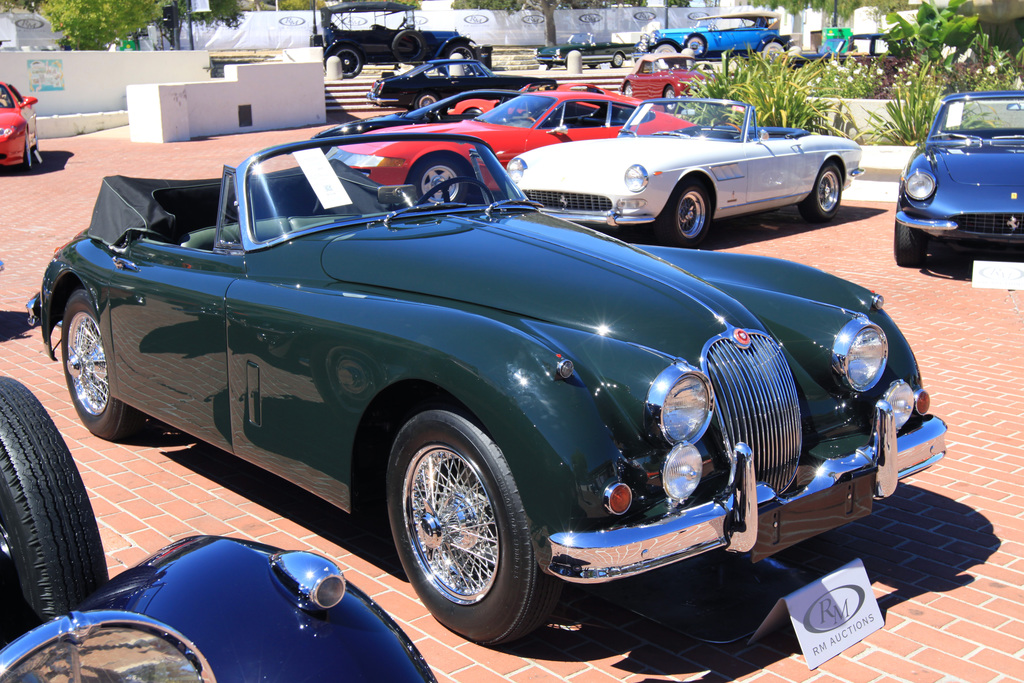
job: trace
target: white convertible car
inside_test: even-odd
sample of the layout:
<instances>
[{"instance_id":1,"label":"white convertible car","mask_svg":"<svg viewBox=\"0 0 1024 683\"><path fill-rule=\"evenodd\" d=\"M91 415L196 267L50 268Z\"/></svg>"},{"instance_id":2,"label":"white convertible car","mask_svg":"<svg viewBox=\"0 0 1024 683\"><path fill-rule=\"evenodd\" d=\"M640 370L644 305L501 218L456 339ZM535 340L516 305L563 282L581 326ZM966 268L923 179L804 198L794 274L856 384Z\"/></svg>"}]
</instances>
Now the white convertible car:
<instances>
[{"instance_id":1,"label":"white convertible car","mask_svg":"<svg viewBox=\"0 0 1024 683\"><path fill-rule=\"evenodd\" d=\"M616 226L652 223L659 242L671 246L694 247L705 238L714 219L746 215L796 204L803 218L811 223L831 221L839 207L843 190L860 172L861 148L847 138L813 134L801 129L758 126L754 106L735 101L678 98L648 100L635 110L617 138L560 144L535 149L513 159L508 165L509 173L529 198L542 204L546 212L575 222Z\"/></svg>"}]
</instances>

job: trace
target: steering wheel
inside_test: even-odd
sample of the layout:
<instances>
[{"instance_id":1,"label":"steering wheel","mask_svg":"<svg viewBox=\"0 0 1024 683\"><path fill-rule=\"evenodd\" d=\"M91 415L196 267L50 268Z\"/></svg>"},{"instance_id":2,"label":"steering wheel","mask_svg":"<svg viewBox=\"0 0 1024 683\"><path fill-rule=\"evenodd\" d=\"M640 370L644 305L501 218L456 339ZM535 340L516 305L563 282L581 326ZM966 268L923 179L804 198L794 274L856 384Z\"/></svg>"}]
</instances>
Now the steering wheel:
<instances>
[{"instance_id":1,"label":"steering wheel","mask_svg":"<svg viewBox=\"0 0 1024 683\"><path fill-rule=\"evenodd\" d=\"M493 203L493 194L486 184L476 178L467 176L454 176L437 184L432 187L417 201L416 206L423 205L429 203L440 203L432 198L439 193L443 193L443 201L447 202L451 201L451 197L447 190L452 186L461 183L466 183L478 186L484 193L488 204Z\"/></svg>"}]
</instances>

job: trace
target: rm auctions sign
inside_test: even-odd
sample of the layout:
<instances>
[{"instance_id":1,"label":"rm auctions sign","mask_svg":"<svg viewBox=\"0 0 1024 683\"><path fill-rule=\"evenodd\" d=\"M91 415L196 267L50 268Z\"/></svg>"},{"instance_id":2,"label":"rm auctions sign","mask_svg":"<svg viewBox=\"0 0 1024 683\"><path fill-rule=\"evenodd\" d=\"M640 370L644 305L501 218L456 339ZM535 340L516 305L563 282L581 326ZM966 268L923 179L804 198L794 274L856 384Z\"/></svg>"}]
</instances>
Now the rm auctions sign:
<instances>
[{"instance_id":1,"label":"rm auctions sign","mask_svg":"<svg viewBox=\"0 0 1024 683\"><path fill-rule=\"evenodd\" d=\"M884 622L862 562L858 558L832 573L780 599L758 630L751 638L751 642L780 626L788 613L809 668L814 669L883 626Z\"/></svg>"}]
</instances>

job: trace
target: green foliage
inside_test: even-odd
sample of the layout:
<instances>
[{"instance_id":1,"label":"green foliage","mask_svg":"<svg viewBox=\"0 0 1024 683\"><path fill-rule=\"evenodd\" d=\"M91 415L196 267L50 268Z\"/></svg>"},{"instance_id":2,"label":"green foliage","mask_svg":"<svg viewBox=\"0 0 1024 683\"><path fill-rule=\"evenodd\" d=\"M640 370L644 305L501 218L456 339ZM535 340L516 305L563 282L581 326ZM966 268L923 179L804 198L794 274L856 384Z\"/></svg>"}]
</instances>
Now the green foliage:
<instances>
[{"instance_id":1,"label":"green foliage","mask_svg":"<svg viewBox=\"0 0 1024 683\"><path fill-rule=\"evenodd\" d=\"M897 145L916 145L926 139L928 131L938 109L943 92L943 85L940 79L936 79L935 66L926 61L904 75L906 80L896 84L893 90L893 99L886 104L884 117L870 112L869 119L878 142Z\"/></svg>"},{"instance_id":2,"label":"green foliage","mask_svg":"<svg viewBox=\"0 0 1024 683\"><path fill-rule=\"evenodd\" d=\"M898 57L910 57L921 55L927 62L942 62L948 66L973 44L981 32L977 16L960 16L956 10L968 0L950 0L949 5L941 10L924 0L912 23L896 13L887 14L887 20L893 24L885 36L891 54Z\"/></svg>"},{"instance_id":3,"label":"green foliage","mask_svg":"<svg viewBox=\"0 0 1024 683\"><path fill-rule=\"evenodd\" d=\"M885 74L881 61L867 59L863 60L851 59L824 59L816 69L812 84L815 94L820 97L833 97L849 99L863 99L875 97L878 86Z\"/></svg>"},{"instance_id":4,"label":"green foliage","mask_svg":"<svg viewBox=\"0 0 1024 683\"><path fill-rule=\"evenodd\" d=\"M232 27L238 26L242 18L242 8L239 0L209 0L210 12L193 13L193 22L210 25L222 23ZM185 22L189 5L188 0L178 0L179 14L183 23ZM309 10L310 6L307 2L297 9ZM161 1L160 5L167 4Z\"/></svg>"},{"instance_id":5,"label":"green foliage","mask_svg":"<svg viewBox=\"0 0 1024 683\"><path fill-rule=\"evenodd\" d=\"M758 53L744 59L738 59L728 54L723 57L721 69L714 79L705 79L693 90L694 96L743 101L755 106L760 125L804 128L813 132L842 135L850 117L839 100L816 98L814 82L824 67L822 63L811 63L799 69L792 68L789 55L766 56Z\"/></svg>"},{"instance_id":6,"label":"green foliage","mask_svg":"<svg viewBox=\"0 0 1024 683\"><path fill-rule=\"evenodd\" d=\"M874 2L868 0L807 0L769 0L765 2L754 4L772 9L782 9L794 15L799 15L808 9L821 11L826 21L831 26L831 18L835 9L840 21L849 21L853 16L855 10L864 7L874 8L880 17L892 12L906 10L909 6L908 0L879 0Z\"/></svg>"},{"instance_id":7,"label":"green foliage","mask_svg":"<svg viewBox=\"0 0 1024 683\"><path fill-rule=\"evenodd\" d=\"M43 16L49 20L54 30L64 33L64 42L74 49L93 50L102 50L112 43L146 27L149 23L156 20L160 13L159 7L154 0L45 0L41 10Z\"/></svg>"}]
</instances>

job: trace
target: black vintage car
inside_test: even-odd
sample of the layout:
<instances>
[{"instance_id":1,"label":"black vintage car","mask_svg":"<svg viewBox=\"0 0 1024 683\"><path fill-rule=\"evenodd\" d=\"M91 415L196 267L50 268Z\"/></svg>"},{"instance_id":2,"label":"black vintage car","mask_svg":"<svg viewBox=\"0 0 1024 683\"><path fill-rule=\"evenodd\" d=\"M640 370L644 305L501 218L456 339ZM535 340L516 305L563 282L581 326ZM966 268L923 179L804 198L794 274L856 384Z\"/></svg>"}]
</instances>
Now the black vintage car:
<instances>
[{"instance_id":1,"label":"black vintage car","mask_svg":"<svg viewBox=\"0 0 1024 683\"><path fill-rule=\"evenodd\" d=\"M472 59L479 56L478 46L469 38L454 31L424 31L417 28L414 6L389 1L378 2L342 2L329 5L321 9L324 43L324 60L336 56L340 58L343 77L350 78L357 76L365 64L415 64L429 59L452 58Z\"/></svg>"},{"instance_id":2,"label":"black vintage car","mask_svg":"<svg viewBox=\"0 0 1024 683\"><path fill-rule=\"evenodd\" d=\"M316 134L314 138L321 138L356 134L401 126L432 123L449 123L473 118L499 104L524 94L518 90L478 90L466 91L413 110L350 121L327 128Z\"/></svg>"},{"instance_id":3,"label":"black vintage car","mask_svg":"<svg viewBox=\"0 0 1024 683\"><path fill-rule=\"evenodd\" d=\"M0 574L0 682L13 683L40 681L157 681L191 683L262 681L268 683L322 680L434 682L433 674L413 644L388 615L361 590L347 584L336 563L306 551L284 551L262 544L211 536L186 538L176 542L108 581L101 539L86 490L68 448L41 403L20 382L0 376Z\"/></svg>"},{"instance_id":4,"label":"black vintage car","mask_svg":"<svg viewBox=\"0 0 1024 683\"><path fill-rule=\"evenodd\" d=\"M557 87L557 81L549 78L496 74L479 61L459 59L431 60L402 74L376 80L366 96L369 101L381 107L405 107L409 109L424 107L452 95L469 90L490 88L516 90L532 85Z\"/></svg>"}]
</instances>

